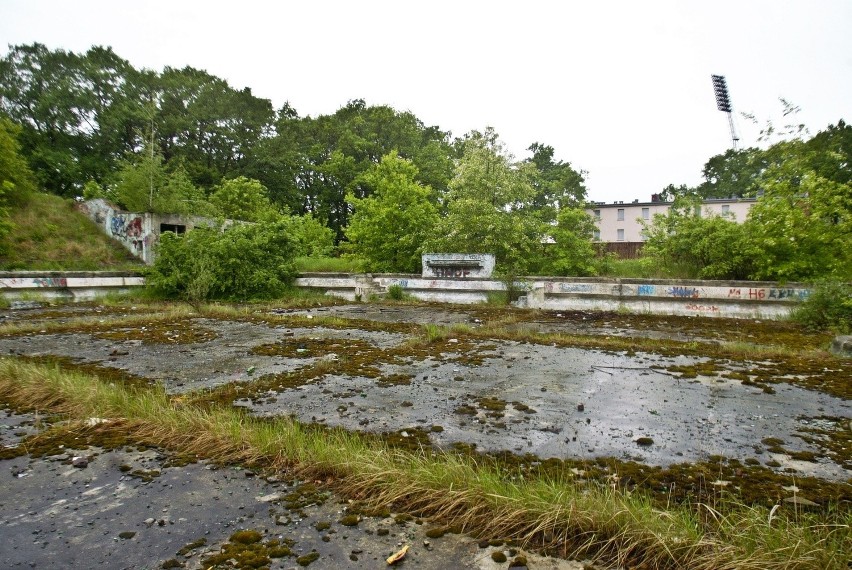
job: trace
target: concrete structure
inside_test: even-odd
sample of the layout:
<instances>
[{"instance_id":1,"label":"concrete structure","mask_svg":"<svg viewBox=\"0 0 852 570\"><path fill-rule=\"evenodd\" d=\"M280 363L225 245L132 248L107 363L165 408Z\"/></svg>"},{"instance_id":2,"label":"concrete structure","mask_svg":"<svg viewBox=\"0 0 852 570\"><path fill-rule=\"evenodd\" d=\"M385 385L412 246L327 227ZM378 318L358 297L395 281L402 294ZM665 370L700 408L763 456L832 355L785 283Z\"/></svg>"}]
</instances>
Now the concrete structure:
<instances>
[{"instance_id":1,"label":"concrete structure","mask_svg":"<svg viewBox=\"0 0 852 570\"><path fill-rule=\"evenodd\" d=\"M786 284L782 287L772 282L729 282L717 281L531 277L516 283L517 289L527 292L515 304L516 306L549 310L600 310L658 314L738 318L785 318L797 302L809 296L811 290L802 284ZM327 294L351 300L367 300L369 294L381 295L391 285L399 285L411 296L420 300L466 304L486 302L490 294L507 290L503 282L491 279L472 279L424 278L418 275L356 275L311 273L301 275L296 281L296 286L323 291Z\"/></svg>"},{"instance_id":2,"label":"concrete structure","mask_svg":"<svg viewBox=\"0 0 852 570\"><path fill-rule=\"evenodd\" d=\"M147 264L152 264L154 259L154 247L163 232L170 231L181 234L199 225L213 226L216 222L207 218L169 214L139 213L124 212L103 198L78 203L78 210L99 225L107 235L115 239L131 252Z\"/></svg>"},{"instance_id":3,"label":"concrete structure","mask_svg":"<svg viewBox=\"0 0 852 570\"><path fill-rule=\"evenodd\" d=\"M595 236L596 241L607 243L612 242L644 242L642 222L651 223L655 214L666 214L671 207L672 203L652 199L652 202L640 202L636 200L631 203L615 202L611 204L595 203L586 211L595 219L598 229ZM706 200L702 203L701 214L707 216L715 214L729 216L734 220L741 223L745 220L749 210L756 201L755 199L734 199L724 200L720 199Z\"/></svg>"},{"instance_id":4,"label":"concrete structure","mask_svg":"<svg viewBox=\"0 0 852 570\"><path fill-rule=\"evenodd\" d=\"M460 278L477 277L484 278L491 277L495 266L495 256L491 254L463 254L430 253L422 255L422 278Z\"/></svg>"},{"instance_id":5,"label":"concrete structure","mask_svg":"<svg viewBox=\"0 0 852 570\"><path fill-rule=\"evenodd\" d=\"M62 272L21 271L17 272L0 272L0 293L7 301L30 297L47 299L80 300L89 300L113 292L121 292L144 285L144 278L139 274L124 272Z\"/></svg>"},{"instance_id":6,"label":"concrete structure","mask_svg":"<svg viewBox=\"0 0 852 570\"><path fill-rule=\"evenodd\" d=\"M521 307L555 311L582 310L628 311L638 313L738 318L785 318L799 301L811 295L806 285L789 283L782 286L773 282L731 282L715 281L529 277L515 284L516 289L524 293L514 305ZM367 301L373 295L381 296L392 285L400 286L412 297L425 301L470 304L487 302L490 294L506 292L506 285L502 281L484 278L427 278L414 274L365 274L307 273L296 278L295 285L352 301ZM139 274L100 272L0 272L0 294L10 300L30 296L76 300L87 300L107 293L144 285L144 279Z\"/></svg>"}]
</instances>

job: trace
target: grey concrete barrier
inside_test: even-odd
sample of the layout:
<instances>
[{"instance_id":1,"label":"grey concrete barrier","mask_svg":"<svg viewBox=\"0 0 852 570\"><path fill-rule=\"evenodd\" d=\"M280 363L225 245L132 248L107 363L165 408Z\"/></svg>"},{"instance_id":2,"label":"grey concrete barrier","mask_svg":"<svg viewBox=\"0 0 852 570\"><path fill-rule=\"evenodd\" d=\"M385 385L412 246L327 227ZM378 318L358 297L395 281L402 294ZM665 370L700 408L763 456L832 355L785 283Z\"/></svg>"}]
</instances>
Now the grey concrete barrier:
<instances>
[{"instance_id":1,"label":"grey concrete barrier","mask_svg":"<svg viewBox=\"0 0 852 570\"><path fill-rule=\"evenodd\" d=\"M582 278L526 277L513 282L514 306L556 311L582 310L625 311L637 313L739 318L758 318L777 319L787 317L796 304L810 295L811 289L805 284L765 282ZM295 281L295 286L354 301L368 301L371 297L384 295L390 286L398 286L411 297L426 301L464 304L483 303L496 294L506 293L507 282L490 278L425 278L417 274L379 274L303 273ZM10 300L30 297L87 300L109 293L144 286L144 278L140 273L126 272L0 272L0 294Z\"/></svg>"},{"instance_id":2,"label":"grey concrete barrier","mask_svg":"<svg viewBox=\"0 0 852 570\"><path fill-rule=\"evenodd\" d=\"M113 292L120 292L144 285L144 278L141 274L129 272L63 272L21 271L19 272L0 272L0 294L8 300L14 300L32 298L45 299L88 300Z\"/></svg>"}]
</instances>

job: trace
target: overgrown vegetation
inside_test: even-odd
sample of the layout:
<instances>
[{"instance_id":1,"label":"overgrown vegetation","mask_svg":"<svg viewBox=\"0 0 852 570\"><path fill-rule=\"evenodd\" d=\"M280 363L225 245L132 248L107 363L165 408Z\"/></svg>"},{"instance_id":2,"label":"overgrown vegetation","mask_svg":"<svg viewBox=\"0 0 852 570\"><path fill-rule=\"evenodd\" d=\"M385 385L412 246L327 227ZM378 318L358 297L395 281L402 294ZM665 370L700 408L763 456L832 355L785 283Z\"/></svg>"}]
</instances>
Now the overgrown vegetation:
<instances>
[{"instance_id":1,"label":"overgrown vegetation","mask_svg":"<svg viewBox=\"0 0 852 570\"><path fill-rule=\"evenodd\" d=\"M812 330L833 330L841 334L852 334L852 283L845 283L826 281L817 284L807 298L795 308L791 315L791 319Z\"/></svg>"},{"instance_id":2,"label":"overgrown vegetation","mask_svg":"<svg viewBox=\"0 0 852 570\"><path fill-rule=\"evenodd\" d=\"M295 245L288 235L286 222L279 221L266 224L248 225L236 225L223 231L217 228L199 227L182 236L167 232L161 236L157 258L147 277L147 285L162 296L182 299L195 303L210 299L234 299L271 298L282 294L295 276L293 260L295 256Z\"/></svg>"},{"instance_id":3,"label":"overgrown vegetation","mask_svg":"<svg viewBox=\"0 0 852 570\"><path fill-rule=\"evenodd\" d=\"M22 364L8 358L0 361L0 398L21 408L47 410L76 419L94 417L122 419L115 424L133 440L223 462L236 463L332 482L334 490L374 508L393 506L482 537L512 538L555 555L658 568L734 568L745 569L798 568L845 569L848 560L851 518L848 512L808 513L796 508L772 509L727 503L673 506L662 512L642 493L627 493L607 485L580 485L570 478L518 480L501 471L458 455L439 455L390 450L381 444L342 430L308 430L289 419L259 420L230 409L202 409L172 402L161 390L130 388L40 366Z\"/></svg>"}]
</instances>

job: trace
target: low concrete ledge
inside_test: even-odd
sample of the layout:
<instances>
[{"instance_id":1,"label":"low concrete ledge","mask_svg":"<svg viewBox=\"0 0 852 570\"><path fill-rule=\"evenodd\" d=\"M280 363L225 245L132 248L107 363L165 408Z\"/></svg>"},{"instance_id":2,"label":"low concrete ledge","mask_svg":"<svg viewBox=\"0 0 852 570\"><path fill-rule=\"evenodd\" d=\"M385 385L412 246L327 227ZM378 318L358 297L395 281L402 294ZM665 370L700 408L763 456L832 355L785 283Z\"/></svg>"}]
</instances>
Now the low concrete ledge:
<instances>
[{"instance_id":1,"label":"low concrete ledge","mask_svg":"<svg viewBox=\"0 0 852 570\"><path fill-rule=\"evenodd\" d=\"M18 272L0 272L0 293L7 299L11 300L34 296L49 299L89 300L113 292L120 292L144 285L144 278L141 274L132 272L97 271L65 272L22 271Z\"/></svg>"},{"instance_id":2,"label":"low concrete ledge","mask_svg":"<svg viewBox=\"0 0 852 570\"><path fill-rule=\"evenodd\" d=\"M737 318L786 318L797 302L810 296L810 289L802 284L780 284L772 282L758 282L584 278L529 277L516 282L516 288L524 293L515 305L546 310L600 310L609 311L626 310L637 313ZM365 293L380 293L395 285L403 288L409 295L420 300L466 304L486 302L490 293L506 291L506 284L499 280L471 277L456 279L434 277L430 278L412 274L352 275L326 274L306 274L297 279L296 285L326 290L328 294L355 300L366 300Z\"/></svg>"},{"instance_id":3,"label":"low concrete ledge","mask_svg":"<svg viewBox=\"0 0 852 570\"><path fill-rule=\"evenodd\" d=\"M515 288L522 293L515 306L556 311L580 310L627 311L638 313L738 318L786 318L797 303L811 294L807 285L791 283L715 281L583 278L529 277L516 282ZM491 294L506 291L506 284L501 280L471 277L459 279L421 276L417 274L379 274L315 273L300 274L295 281L295 286L319 291L351 301L366 301L373 295L382 295L390 286L399 286L414 298L426 301L471 304L486 302ZM144 278L137 272L0 272L0 292L6 299L19 299L31 295L44 298L65 298L75 300L87 300L115 291L123 291L144 285Z\"/></svg>"}]
</instances>

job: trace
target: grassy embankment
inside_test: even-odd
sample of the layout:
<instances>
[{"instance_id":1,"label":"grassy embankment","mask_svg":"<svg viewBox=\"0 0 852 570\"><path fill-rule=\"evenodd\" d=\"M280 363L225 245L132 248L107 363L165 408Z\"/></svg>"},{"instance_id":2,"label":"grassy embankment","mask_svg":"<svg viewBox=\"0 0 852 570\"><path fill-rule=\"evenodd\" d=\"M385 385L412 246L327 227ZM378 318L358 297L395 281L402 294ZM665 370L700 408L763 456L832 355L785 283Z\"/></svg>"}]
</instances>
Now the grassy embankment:
<instances>
[{"instance_id":1,"label":"grassy embankment","mask_svg":"<svg viewBox=\"0 0 852 570\"><path fill-rule=\"evenodd\" d=\"M73 202L48 193L31 193L10 207L10 219L14 229L0 242L0 251L6 251L0 258L0 270L137 270L144 265L118 243L108 237L88 218L74 210Z\"/></svg>"},{"instance_id":2,"label":"grassy embankment","mask_svg":"<svg viewBox=\"0 0 852 570\"><path fill-rule=\"evenodd\" d=\"M307 479L327 481L338 493L374 506L412 512L483 538L511 538L565 557L594 558L603 564L657 568L847 568L852 540L852 514L846 509L812 513L788 506L777 508L740 505L731 500L661 508L643 494L603 485L580 485L574 480L554 478L519 479L470 457L402 451L344 430L314 430L288 419L257 419L229 407L198 407L170 397L160 389L134 387L52 367L0 359L0 399L18 407L63 414L76 430L87 417L111 418L113 422L101 428L121 430L140 441L212 460L284 472ZM423 330L423 343L448 334L433 327Z\"/></svg>"}]
</instances>

